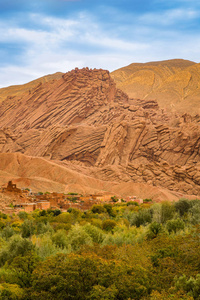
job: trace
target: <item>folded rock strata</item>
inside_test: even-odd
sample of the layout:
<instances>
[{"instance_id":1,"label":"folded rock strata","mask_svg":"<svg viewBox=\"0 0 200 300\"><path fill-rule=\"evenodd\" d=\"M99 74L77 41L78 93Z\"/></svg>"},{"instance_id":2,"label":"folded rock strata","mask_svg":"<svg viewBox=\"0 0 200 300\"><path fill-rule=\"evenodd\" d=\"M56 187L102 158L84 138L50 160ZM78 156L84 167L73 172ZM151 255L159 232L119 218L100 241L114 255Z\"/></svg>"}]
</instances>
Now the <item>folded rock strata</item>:
<instances>
[{"instance_id":1,"label":"folded rock strata","mask_svg":"<svg viewBox=\"0 0 200 300\"><path fill-rule=\"evenodd\" d=\"M58 79L38 84L28 91L16 96L7 98L0 104L0 153L20 153L33 157L41 157L56 163L64 168L69 168L84 176L110 182L132 184L138 183L161 187L173 191L189 194L200 195L200 157L199 153L200 139L200 117L169 112L164 109L160 109L157 101L149 99L145 100L130 98L123 92L117 88L108 71L84 68L80 70L76 69L63 75ZM60 180L56 175L56 180Z\"/></svg>"}]
</instances>

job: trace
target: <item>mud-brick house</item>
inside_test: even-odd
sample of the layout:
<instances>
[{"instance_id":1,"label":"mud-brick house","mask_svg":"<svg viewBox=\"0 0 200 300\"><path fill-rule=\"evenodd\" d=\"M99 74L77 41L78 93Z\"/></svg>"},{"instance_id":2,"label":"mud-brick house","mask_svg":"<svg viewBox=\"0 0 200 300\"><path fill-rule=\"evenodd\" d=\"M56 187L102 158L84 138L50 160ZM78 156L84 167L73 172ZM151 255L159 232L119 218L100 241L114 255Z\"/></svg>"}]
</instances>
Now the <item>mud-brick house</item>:
<instances>
[{"instance_id":1,"label":"mud-brick house","mask_svg":"<svg viewBox=\"0 0 200 300\"><path fill-rule=\"evenodd\" d=\"M91 195L87 195L83 196L80 196L79 200L81 201L85 201L83 202L88 201L93 201L93 199Z\"/></svg>"},{"instance_id":2,"label":"mud-brick house","mask_svg":"<svg viewBox=\"0 0 200 300\"><path fill-rule=\"evenodd\" d=\"M46 210L50 208L51 206L50 202L48 201L40 201L36 202L36 209Z\"/></svg>"},{"instance_id":3,"label":"mud-brick house","mask_svg":"<svg viewBox=\"0 0 200 300\"><path fill-rule=\"evenodd\" d=\"M143 199L140 199L135 196L128 196L125 200L126 202L130 202L131 201L135 202L139 204L142 204L143 203Z\"/></svg>"},{"instance_id":4,"label":"mud-brick house","mask_svg":"<svg viewBox=\"0 0 200 300\"><path fill-rule=\"evenodd\" d=\"M36 208L36 203L19 203L21 204L16 204L15 207L26 212L31 212L35 210Z\"/></svg>"},{"instance_id":5,"label":"mud-brick house","mask_svg":"<svg viewBox=\"0 0 200 300\"><path fill-rule=\"evenodd\" d=\"M15 207L21 210L24 210L26 212L32 212L37 209L46 210L50 208L51 206L49 201L37 201L39 202L26 203L22 203L15 205Z\"/></svg>"},{"instance_id":6,"label":"mud-brick house","mask_svg":"<svg viewBox=\"0 0 200 300\"><path fill-rule=\"evenodd\" d=\"M92 198L98 202L109 202L111 201L111 197L115 196L112 194L108 194L104 193L106 194L98 194L92 195Z\"/></svg>"}]
</instances>

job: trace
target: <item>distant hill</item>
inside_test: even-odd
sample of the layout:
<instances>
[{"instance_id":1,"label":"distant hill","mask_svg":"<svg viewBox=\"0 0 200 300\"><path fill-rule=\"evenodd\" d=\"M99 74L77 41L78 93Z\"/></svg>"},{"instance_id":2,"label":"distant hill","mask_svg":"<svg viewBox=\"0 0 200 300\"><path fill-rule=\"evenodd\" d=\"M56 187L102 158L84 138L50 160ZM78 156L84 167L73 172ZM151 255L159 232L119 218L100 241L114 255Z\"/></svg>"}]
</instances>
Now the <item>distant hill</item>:
<instances>
[{"instance_id":1,"label":"distant hill","mask_svg":"<svg viewBox=\"0 0 200 300\"><path fill-rule=\"evenodd\" d=\"M134 63L119 69L111 73L111 75L118 87L128 94L130 98L148 99L152 99L156 100L161 108L165 108L168 110L181 113L189 113L193 115L200 114L200 64L191 61L179 59L170 60L145 63Z\"/></svg>"}]
</instances>

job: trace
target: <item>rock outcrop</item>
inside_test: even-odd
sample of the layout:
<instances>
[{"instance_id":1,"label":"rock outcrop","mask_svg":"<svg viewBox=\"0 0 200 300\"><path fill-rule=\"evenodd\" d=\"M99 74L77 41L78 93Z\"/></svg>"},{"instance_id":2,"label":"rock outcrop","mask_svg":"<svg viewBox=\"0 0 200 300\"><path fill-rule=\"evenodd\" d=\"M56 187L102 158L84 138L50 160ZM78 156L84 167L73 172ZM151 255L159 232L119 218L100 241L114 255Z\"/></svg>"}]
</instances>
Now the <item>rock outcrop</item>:
<instances>
[{"instance_id":1,"label":"rock outcrop","mask_svg":"<svg viewBox=\"0 0 200 300\"><path fill-rule=\"evenodd\" d=\"M70 178L65 175L63 181L59 179L59 171L66 169L77 174L75 185L79 181L81 186L85 185L97 191L102 190L112 191L114 189L116 193L122 191L122 184L127 187L127 196L131 190L130 186L137 184L148 186L147 190L155 187L173 192L200 196L200 156L199 152L200 140L200 117L169 112L164 109L160 109L157 101L150 99L141 100L137 98L129 98L127 94L118 89L108 71L85 68L81 70L76 69L63 75L56 80L40 83L34 88L20 95L8 98L0 104L0 152L8 154L19 153L31 157L39 157L53 168L49 173L58 172L58 177L47 178L37 169L37 177L47 179L39 181L44 183L48 180L61 184L58 189L65 189L64 186ZM0 171L14 174L20 178L32 178L31 172L34 168L32 162L37 162L37 158L30 159L26 166L30 171L15 173L9 169L9 157L1 154ZM32 185L41 187L38 179ZM57 165L54 171L53 164ZM19 159L15 157L16 164ZM81 176L86 179L81 180Z\"/></svg>"},{"instance_id":2,"label":"rock outcrop","mask_svg":"<svg viewBox=\"0 0 200 300\"><path fill-rule=\"evenodd\" d=\"M155 99L161 108L180 113L184 113L188 112L193 115L200 114L200 107L199 103L200 95L200 64L185 60L176 59L174 60L170 60L158 62L153 62L141 64L134 63L130 65L117 70L111 73L112 78L114 79L118 87L128 94L128 96L143 99Z\"/></svg>"}]
</instances>

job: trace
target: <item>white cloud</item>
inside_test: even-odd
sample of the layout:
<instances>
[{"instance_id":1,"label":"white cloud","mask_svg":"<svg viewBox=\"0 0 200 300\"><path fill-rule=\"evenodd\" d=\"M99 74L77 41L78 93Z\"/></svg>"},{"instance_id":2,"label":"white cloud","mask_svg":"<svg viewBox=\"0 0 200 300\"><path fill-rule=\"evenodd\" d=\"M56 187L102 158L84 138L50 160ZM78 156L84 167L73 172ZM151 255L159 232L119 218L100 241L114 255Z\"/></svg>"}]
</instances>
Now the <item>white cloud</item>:
<instances>
[{"instance_id":1,"label":"white cloud","mask_svg":"<svg viewBox=\"0 0 200 300\"><path fill-rule=\"evenodd\" d=\"M199 18L199 11L192 9L188 9L184 8L186 9L173 9L167 10L162 12L150 13L145 14L140 17L139 16L139 21L145 24L152 25L162 25L167 26L176 24L180 22L180 21L184 21L185 22L189 20L193 20Z\"/></svg>"},{"instance_id":2,"label":"white cloud","mask_svg":"<svg viewBox=\"0 0 200 300\"><path fill-rule=\"evenodd\" d=\"M18 66L9 64L5 67L0 68L0 87L16 84L24 83L44 75L59 71L65 72L77 67L81 68L86 66L113 70L134 62L142 62L159 60L173 58L184 58L198 61L199 57L199 50L200 38L198 33L182 36L177 32L168 28L164 31L158 27L154 28L154 23L165 25L173 23L178 19L189 18L196 18L196 12L192 11L178 10L171 10L160 15L156 14L146 14L136 19L129 27L125 36L117 33L118 27L115 35L112 28L105 31L100 23L96 22L93 17L84 13L79 14L75 19L68 19L49 17L42 15L30 15L30 22L37 23L39 30L20 27L11 24L6 28L4 23L0 22L0 42L20 43L25 46L25 51L21 57Z\"/></svg>"}]
</instances>

